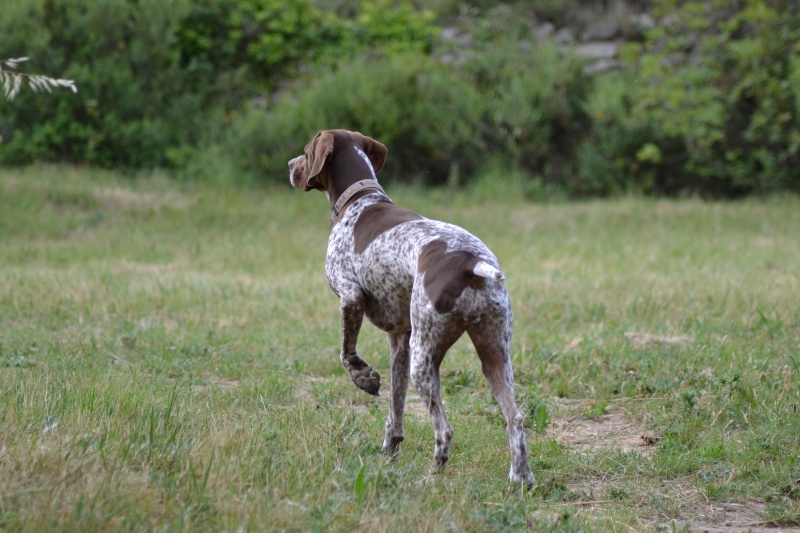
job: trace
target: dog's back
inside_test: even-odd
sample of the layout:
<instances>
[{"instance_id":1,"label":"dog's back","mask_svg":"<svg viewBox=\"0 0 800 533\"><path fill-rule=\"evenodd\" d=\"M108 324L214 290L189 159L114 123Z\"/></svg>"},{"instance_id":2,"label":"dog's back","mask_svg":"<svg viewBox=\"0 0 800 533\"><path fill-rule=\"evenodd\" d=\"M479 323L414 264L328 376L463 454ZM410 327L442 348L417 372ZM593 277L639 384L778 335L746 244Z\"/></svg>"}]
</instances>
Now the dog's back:
<instances>
[{"instance_id":1,"label":"dog's back","mask_svg":"<svg viewBox=\"0 0 800 533\"><path fill-rule=\"evenodd\" d=\"M411 326L411 305L430 306L438 313L474 314L479 313L482 299L475 297L474 291L506 291L500 282L504 277L497 264L496 258L480 240L458 226L425 218L413 212L386 201L377 194L356 200L331 234L329 243L328 262L336 264L335 271L329 272L329 282L334 286L344 270L357 280L367 299L366 315L378 328L392 332L408 331ZM416 300L412 298L415 284L420 284L423 289ZM467 291L470 297L460 298Z\"/></svg>"}]
</instances>

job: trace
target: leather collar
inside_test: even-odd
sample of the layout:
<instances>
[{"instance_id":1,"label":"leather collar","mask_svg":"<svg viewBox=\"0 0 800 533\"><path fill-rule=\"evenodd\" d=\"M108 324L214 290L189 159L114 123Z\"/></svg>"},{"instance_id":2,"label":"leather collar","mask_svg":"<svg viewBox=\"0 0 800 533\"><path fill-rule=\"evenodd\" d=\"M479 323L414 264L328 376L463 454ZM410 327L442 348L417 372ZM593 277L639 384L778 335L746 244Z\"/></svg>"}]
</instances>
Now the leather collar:
<instances>
[{"instance_id":1,"label":"leather collar","mask_svg":"<svg viewBox=\"0 0 800 533\"><path fill-rule=\"evenodd\" d=\"M342 193L333 207L330 220L331 227L333 226L340 213L353 196L362 190L373 189L377 190L385 194L384 190L376 180L370 178L359 181L353 184Z\"/></svg>"}]
</instances>

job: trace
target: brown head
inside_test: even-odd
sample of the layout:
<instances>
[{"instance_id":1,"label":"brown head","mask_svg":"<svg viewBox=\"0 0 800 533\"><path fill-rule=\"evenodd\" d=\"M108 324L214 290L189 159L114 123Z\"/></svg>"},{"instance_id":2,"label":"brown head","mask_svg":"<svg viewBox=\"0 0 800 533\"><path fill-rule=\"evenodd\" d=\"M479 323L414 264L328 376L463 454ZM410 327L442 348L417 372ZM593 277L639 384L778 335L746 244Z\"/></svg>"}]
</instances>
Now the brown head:
<instances>
[{"instance_id":1,"label":"brown head","mask_svg":"<svg viewBox=\"0 0 800 533\"><path fill-rule=\"evenodd\" d=\"M303 155L294 158L288 162L290 170L290 182L294 187L307 191L314 189L325 191L333 204L340 194L355 182L370 178L376 179L376 175L383 166L387 152L386 147L381 143L360 133L343 130L325 130L320 132L306 145Z\"/></svg>"}]
</instances>

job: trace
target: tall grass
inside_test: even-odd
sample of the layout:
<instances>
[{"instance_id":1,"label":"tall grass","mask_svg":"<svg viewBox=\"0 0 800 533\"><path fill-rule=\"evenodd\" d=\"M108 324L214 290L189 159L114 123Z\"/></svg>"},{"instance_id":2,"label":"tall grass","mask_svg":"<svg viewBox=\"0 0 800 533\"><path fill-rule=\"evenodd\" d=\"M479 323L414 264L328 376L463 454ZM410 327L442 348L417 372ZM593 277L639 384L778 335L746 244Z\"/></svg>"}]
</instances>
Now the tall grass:
<instances>
[{"instance_id":1,"label":"tall grass","mask_svg":"<svg viewBox=\"0 0 800 533\"><path fill-rule=\"evenodd\" d=\"M800 290L800 203L794 196L728 203L623 199L602 202L530 204L509 184L511 194L481 184L470 191L401 189L389 191L395 201L429 216L458 223L481 237L500 258L516 313L513 352L518 400L528 416L531 461L540 485L522 494L505 482L508 456L504 426L468 341L459 341L442 366L445 402L455 433L452 457L444 475L428 476L434 436L418 400L411 396L400 457L391 462L379 454L388 399L358 392L338 363L338 310L323 274L328 214L324 197L285 189L249 190L178 184L156 174L129 179L112 173L56 167L0 171L0 497L0 530L204 529L209 530L327 530L638 529L670 524L800 525L800 433L800 312L796 301ZM384 336L365 325L359 351L387 380L390 366ZM587 446L572 434L578 426L605 432L613 422L626 425L639 445L628 445L613 431L600 446ZM749 511L737 523L732 508Z\"/></svg>"}]
</instances>

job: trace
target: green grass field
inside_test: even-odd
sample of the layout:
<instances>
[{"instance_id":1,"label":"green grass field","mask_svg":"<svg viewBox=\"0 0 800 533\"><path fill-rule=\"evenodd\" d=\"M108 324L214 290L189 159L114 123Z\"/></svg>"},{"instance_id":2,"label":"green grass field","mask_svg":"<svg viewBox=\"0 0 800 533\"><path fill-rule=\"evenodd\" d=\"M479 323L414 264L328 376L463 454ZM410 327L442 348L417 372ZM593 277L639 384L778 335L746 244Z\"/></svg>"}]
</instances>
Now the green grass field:
<instances>
[{"instance_id":1,"label":"green grass field","mask_svg":"<svg viewBox=\"0 0 800 533\"><path fill-rule=\"evenodd\" d=\"M323 276L329 212L323 195L287 190L241 190L177 184L159 175L128 178L111 173L53 166L0 172L0 530L432 531L549 529L628 531L800 527L800 198L786 197L730 203L636 199L550 204L526 204L514 186L477 187L469 191L388 189L396 202L430 217L455 222L481 237L500 258L515 311L514 361L518 403L526 415L530 458L539 485L528 493L506 483L509 455L503 422L467 338L454 345L443 365L444 400L456 435L445 474L428 475L434 445L432 429L412 387L404 442L397 460L389 461L379 453L387 404L389 361L385 337L369 324L362 330L359 353L385 377L381 398L358 391L338 362L338 305Z\"/></svg>"}]
</instances>

